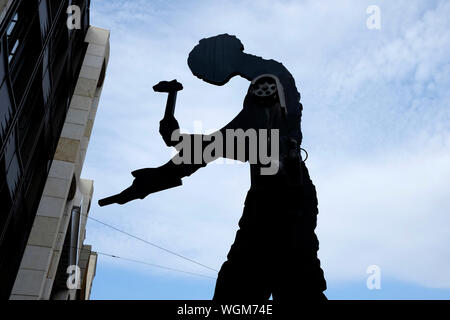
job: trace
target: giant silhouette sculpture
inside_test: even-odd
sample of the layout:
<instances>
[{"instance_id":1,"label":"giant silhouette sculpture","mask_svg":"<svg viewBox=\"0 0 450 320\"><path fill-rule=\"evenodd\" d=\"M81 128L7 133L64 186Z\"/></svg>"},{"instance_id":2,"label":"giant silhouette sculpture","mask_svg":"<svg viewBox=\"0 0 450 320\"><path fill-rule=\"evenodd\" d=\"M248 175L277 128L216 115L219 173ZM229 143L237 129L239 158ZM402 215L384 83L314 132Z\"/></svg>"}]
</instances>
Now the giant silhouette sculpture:
<instances>
[{"instance_id":1,"label":"giant silhouette sculpture","mask_svg":"<svg viewBox=\"0 0 450 320\"><path fill-rule=\"evenodd\" d=\"M319 247L315 231L318 210L316 191L304 162L300 156L302 137L300 124L302 112L300 97L292 75L281 63L245 53L241 41L234 36L223 34L214 37L202 39L189 54L188 64L193 74L204 81L216 85L224 85L233 77L237 75L251 81L241 112L227 125L215 133L223 136L223 152L215 152L213 159L197 161L191 159L200 150L192 145L191 150L179 150L179 154L161 167L143 169L131 172L135 178L132 185L119 194L99 201L100 206L116 203L122 204L135 199L142 199L152 193L181 185L181 179L190 175L216 158L224 157L247 161L252 157L251 139L239 140L244 143L244 154L237 152L240 147L236 137L227 142L226 130L256 130L259 149L263 139L270 140L271 135L261 135L262 130L278 131L277 148L271 148L273 141L265 141L271 152L277 152L275 173L263 174L263 169L273 164L262 163L258 160L250 163L251 183L235 240L218 275L214 296L215 301L268 300L272 294L274 301L325 300L326 284L317 254ZM173 114L177 91L182 89L182 85L174 80L170 82L162 82L154 87L155 91L169 93L165 116L160 123L160 133L168 146L178 146L182 139L201 137L201 153L215 140L201 135L171 135L180 128ZM224 147L235 142L232 152ZM179 162L181 156L193 161Z\"/></svg>"}]
</instances>

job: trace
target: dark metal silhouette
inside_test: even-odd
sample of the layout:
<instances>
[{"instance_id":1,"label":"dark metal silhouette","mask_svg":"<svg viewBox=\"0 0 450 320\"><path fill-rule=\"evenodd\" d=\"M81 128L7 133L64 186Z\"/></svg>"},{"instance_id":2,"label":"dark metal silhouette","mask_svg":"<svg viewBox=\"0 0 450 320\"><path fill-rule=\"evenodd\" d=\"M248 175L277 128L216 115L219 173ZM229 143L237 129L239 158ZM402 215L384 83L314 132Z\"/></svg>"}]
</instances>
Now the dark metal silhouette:
<instances>
[{"instance_id":1,"label":"dark metal silhouette","mask_svg":"<svg viewBox=\"0 0 450 320\"><path fill-rule=\"evenodd\" d=\"M160 133L164 140L167 146L173 146L174 142L170 138L172 133L171 129L178 124L174 116L176 101L177 92L183 89L183 85L175 80L169 81L171 82L162 81L153 87L154 92L168 92L168 97L164 117L160 123Z\"/></svg>"},{"instance_id":2,"label":"dark metal silhouette","mask_svg":"<svg viewBox=\"0 0 450 320\"><path fill-rule=\"evenodd\" d=\"M169 82L167 81L162 81L157 84L158 85L153 86L153 90L156 92L164 92L169 94L166 106L164 118L171 117L175 116L174 115L176 100L177 92L182 90L183 88L182 84L176 81L177 80L173 80Z\"/></svg>"},{"instance_id":3,"label":"dark metal silhouette","mask_svg":"<svg viewBox=\"0 0 450 320\"><path fill-rule=\"evenodd\" d=\"M271 294L275 301L325 300L326 284L317 254L319 243L314 232L318 212L316 191L305 165L300 156L302 135L300 127L302 107L293 77L281 63L244 53L242 43L234 36L225 34L201 40L189 55L188 64L193 74L204 81L216 85L224 85L234 76L238 75L251 81L241 112L227 125L218 131L226 139L226 129L263 129L279 131L278 171L274 175L263 175L261 169L268 165L259 162L251 164L251 187L247 195L243 214L235 240L219 273L213 300L219 301L268 300ZM116 202L120 204L169 188L181 185L181 178L188 176L207 164L204 159L202 163L193 162L176 164L171 160L161 167L134 171L135 180L131 186L118 195L99 201L100 206ZM160 122L160 132L166 144L174 146L178 142L170 140L171 134L180 127L173 115L175 100L170 94L164 119ZM249 160L250 141L246 141L244 158L238 158L235 153L231 155L224 150L219 156L245 161ZM174 92L178 88L175 81L164 84L167 92ZM203 151L212 142L203 142ZM263 138L258 135L258 141Z\"/></svg>"},{"instance_id":4,"label":"dark metal silhouette","mask_svg":"<svg viewBox=\"0 0 450 320\"><path fill-rule=\"evenodd\" d=\"M123 204L138 198L142 199L149 194L182 185L181 179L166 180L166 177L160 175L160 172L155 169L149 168L133 171L132 174L135 178L139 177L143 178L147 177L152 179L155 183L150 186L144 182L144 185L139 184L140 180L134 182L132 186L128 188L119 194L103 199L99 200L99 205L104 206L109 205L114 203ZM173 130L171 130L176 122L174 116L177 92L182 90L183 88L182 84L175 80L169 81L162 81L152 87L155 92L163 92L168 93L168 97L164 117L160 123L160 132L167 146L174 145L170 138Z\"/></svg>"}]
</instances>

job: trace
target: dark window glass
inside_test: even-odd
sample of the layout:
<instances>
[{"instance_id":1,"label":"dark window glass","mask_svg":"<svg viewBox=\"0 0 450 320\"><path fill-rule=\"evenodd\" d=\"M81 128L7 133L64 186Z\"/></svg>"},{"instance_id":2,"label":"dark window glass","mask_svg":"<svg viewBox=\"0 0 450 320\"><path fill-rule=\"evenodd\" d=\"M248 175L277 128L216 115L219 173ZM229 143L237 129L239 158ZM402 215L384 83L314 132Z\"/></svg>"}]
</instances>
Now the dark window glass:
<instances>
[{"instance_id":1,"label":"dark window glass","mask_svg":"<svg viewBox=\"0 0 450 320\"><path fill-rule=\"evenodd\" d=\"M16 13L11 21L8 26L6 34L7 34L8 44L9 49L8 52L8 62L10 63L14 57L18 47L19 43L19 39L17 35L18 33L18 28L16 28L18 21L19 15L20 14Z\"/></svg>"},{"instance_id":2,"label":"dark window glass","mask_svg":"<svg viewBox=\"0 0 450 320\"><path fill-rule=\"evenodd\" d=\"M61 82L58 86L56 92L56 96L52 108L51 124L54 138L58 138L62 129L67 111L69 103L68 86L66 82Z\"/></svg>"},{"instance_id":3,"label":"dark window glass","mask_svg":"<svg viewBox=\"0 0 450 320\"><path fill-rule=\"evenodd\" d=\"M6 81L4 81L0 86L0 137L1 137L0 141L3 141L7 132L11 118L13 114L13 106Z\"/></svg>"},{"instance_id":4,"label":"dark window glass","mask_svg":"<svg viewBox=\"0 0 450 320\"><path fill-rule=\"evenodd\" d=\"M43 73L48 69L50 61L50 48L49 50L50 45L47 45L44 50L42 64L42 71Z\"/></svg>"},{"instance_id":5,"label":"dark window glass","mask_svg":"<svg viewBox=\"0 0 450 320\"><path fill-rule=\"evenodd\" d=\"M15 14L12 19L8 26L7 31L7 36L11 36L13 33L13 32L18 20L18 13L15 13Z\"/></svg>"},{"instance_id":6,"label":"dark window glass","mask_svg":"<svg viewBox=\"0 0 450 320\"><path fill-rule=\"evenodd\" d=\"M6 169L5 158L1 156L0 163L0 235L2 230L3 230L11 208L12 204L10 193L7 187L6 182Z\"/></svg>"},{"instance_id":7,"label":"dark window glass","mask_svg":"<svg viewBox=\"0 0 450 320\"><path fill-rule=\"evenodd\" d=\"M45 73L42 80L42 88L44 104L46 105L48 104L51 91L50 73L48 69L45 72Z\"/></svg>"},{"instance_id":8,"label":"dark window glass","mask_svg":"<svg viewBox=\"0 0 450 320\"><path fill-rule=\"evenodd\" d=\"M32 73L36 65L37 60L41 51L41 42L39 22L38 10L36 1L23 1L18 10L18 19L14 27L10 36L8 36L8 49L10 61L10 70L14 94L17 105L21 102L26 89L32 76Z\"/></svg>"},{"instance_id":9,"label":"dark window glass","mask_svg":"<svg viewBox=\"0 0 450 320\"><path fill-rule=\"evenodd\" d=\"M26 167L33 151L38 137L44 121L44 115L45 111L44 107L40 77L36 77L24 107L22 108L18 123L20 152L23 165ZM41 152L38 149L37 152Z\"/></svg>"},{"instance_id":10,"label":"dark window glass","mask_svg":"<svg viewBox=\"0 0 450 320\"><path fill-rule=\"evenodd\" d=\"M47 0L41 0L39 6L39 13L40 27L42 39L46 39L45 38L48 32L50 24L48 12Z\"/></svg>"},{"instance_id":11,"label":"dark window glass","mask_svg":"<svg viewBox=\"0 0 450 320\"><path fill-rule=\"evenodd\" d=\"M84 13L83 11L83 15L82 24L83 24L82 28L84 32L87 32L88 29L90 24L89 19L90 16L88 12L89 12L89 6ZM85 2L86 4L86 1Z\"/></svg>"},{"instance_id":12,"label":"dark window glass","mask_svg":"<svg viewBox=\"0 0 450 320\"><path fill-rule=\"evenodd\" d=\"M51 9L50 9L52 20L54 20L56 16L58 11L60 8L66 1L60 0L48 0L49 4Z\"/></svg>"},{"instance_id":13,"label":"dark window glass","mask_svg":"<svg viewBox=\"0 0 450 320\"><path fill-rule=\"evenodd\" d=\"M17 188L19 180L21 173L21 169L17 152L16 143L16 135L14 130L10 135L5 148L5 163L7 168L6 173L6 181L8 189L12 198L14 198L15 192Z\"/></svg>"},{"instance_id":14,"label":"dark window glass","mask_svg":"<svg viewBox=\"0 0 450 320\"><path fill-rule=\"evenodd\" d=\"M87 44L88 43L84 42L84 38L83 33L79 32L80 33L75 33L75 35L73 38L71 57L72 65L72 76L74 80L78 77L79 69L81 66L82 60L84 56L85 52L85 49L87 49ZM84 48L81 51L80 48Z\"/></svg>"},{"instance_id":15,"label":"dark window glass","mask_svg":"<svg viewBox=\"0 0 450 320\"><path fill-rule=\"evenodd\" d=\"M16 53L20 43L20 39L15 39L15 41L9 53L8 60L9 64L12 60L16 55Z\"/></svg>"},{"instance_id":16,"label":"dark window glass","mask_svg":"<svg viewBox=\"0 0 450 320\"><path fill-rule=\"evenodd\" d=\"M62 72L66 61L68 48L69 48L69 40L68 36L66 23L67 19L67 15L64 13L59 16L55 30L54 35L52 38L51 56L50 60L52 65L52 78L55 84L59 81Z\"/></svg>"},{"instance_id":17,"label":"dark window glass","mask_svg":"<svg viewBox=\"0 0 450 320\"><path fill-rule=\"evenodd\" d=\"M26 17L23 12L17 12L9 24L7 30L7 35L8 57L8 62L11 63L16 54L21 39L23 39L23 34L26 26L20 24L19 19L21 20Z\"/></svg>"},{"instance_id":18,"label":"dark window glass","mask_svg":"<svg viewBox=\"0 0 450 320\"><path fill-rule=\"evenodd\" d=\"M12 160L7 171L7 175L6 180L9 192L10 192L11 198L14 198L19 182L19 181L21 174L21 170L19 161L17 153L16 152L13 156Z\"/></svg>"},{"instance_id":19,"label":"dark window glass","mask_svg":"<svg viewBox=\"0 0 450 320\"><path fill-rule=\"evenodd\" d=\"M6 73L5 66L5 62L4 64L5 58L3 47L3 45L1 41L0 42L0 84L2 84L5 78Z\"/></svg>"},{"instance_id":20,"label":"dark window glass","mask_svg":"<svg viewBox=\"0 0 450 320\"><path fill-rule=\"evenodd\" d=\"M28 187L25 192L25 197L27 200L27 204L33 207L32 203L40 200L40 195L44 186L47 176L48 171L47 166L48 159L50 158L46 144L45 137L42 131L36 138L37 143L36 148L40 152L34 152L32 160L26 174L25 183Z\"/></svg>"}]
</instances>

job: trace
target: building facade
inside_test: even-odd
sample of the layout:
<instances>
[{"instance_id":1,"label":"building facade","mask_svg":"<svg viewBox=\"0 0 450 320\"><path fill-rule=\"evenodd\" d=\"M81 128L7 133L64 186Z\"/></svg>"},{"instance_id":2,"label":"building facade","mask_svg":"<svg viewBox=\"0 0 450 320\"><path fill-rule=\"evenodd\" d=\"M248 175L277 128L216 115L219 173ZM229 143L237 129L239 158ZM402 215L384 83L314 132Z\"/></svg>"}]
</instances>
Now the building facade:
<instances>
[{"instance_id":1,"label":"building facade","mask_svg":"<svg viewBox=\"0 0 450 320\"><path fill-rule=\"evenodd\" d=\"M90 0L0 0L0 238L0 299L83 299L89 298L97 257L90 246L84 245L86 221L93 192L93 182L80 177L103 85L109 54L109 31L90 26L89 19Z\"/></svg>"}]
</instances>

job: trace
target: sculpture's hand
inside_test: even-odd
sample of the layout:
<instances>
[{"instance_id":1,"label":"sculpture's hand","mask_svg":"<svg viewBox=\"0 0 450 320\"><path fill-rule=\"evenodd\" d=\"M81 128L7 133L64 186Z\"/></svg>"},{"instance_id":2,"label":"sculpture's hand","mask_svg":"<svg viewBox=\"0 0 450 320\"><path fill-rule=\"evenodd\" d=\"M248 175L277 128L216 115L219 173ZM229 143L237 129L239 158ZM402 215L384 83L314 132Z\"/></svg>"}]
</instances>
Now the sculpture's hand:
<instances>
[{"instance_id":1,"label":"sculpture's hand","mask_svg":"<svg viewBox=\"0 0 450 320\"><path fill-rule=\"evenodd\" d=\"M123 204L136 199L144 199L147 195L167 189L182 185L182 182L180 178L168 175L161 167L157 168L150 168L142 169L132 172L132 174L135 178L131 186L124 190L120 193L113 196L102 199L98 202L100 206L106 206L114 203Z\"/></svg>"},{"instance_id":2,"label":"sculpture's hand","mask_svg":"<svg viewBox=\"0 0 450 320\"><path fill-rule=\"evenodd\" d=\"M98 202L99 206L104 206L109 205L115 203L120 204L124 204L128 202L139 198L139 197L136 192L136 190L133 183L133 185L126 189L120 193L106 198L100 199Z\"/></svg>"},{"instance_id":3,"label":"sculpture's hand","mask_svg":"<svg viewBox=\"0 0 450 320\"><path fill-rule=\"evenodd\" d=\"M179 142L177 141L173 141L171 140L172 134L175 130L179 130L179 125L177 120L172 116L168 116L170 117L164 117L160 122L160 126L159 131L163 139L167 146L174 146Z\"/></svg>"}]
</instances>

